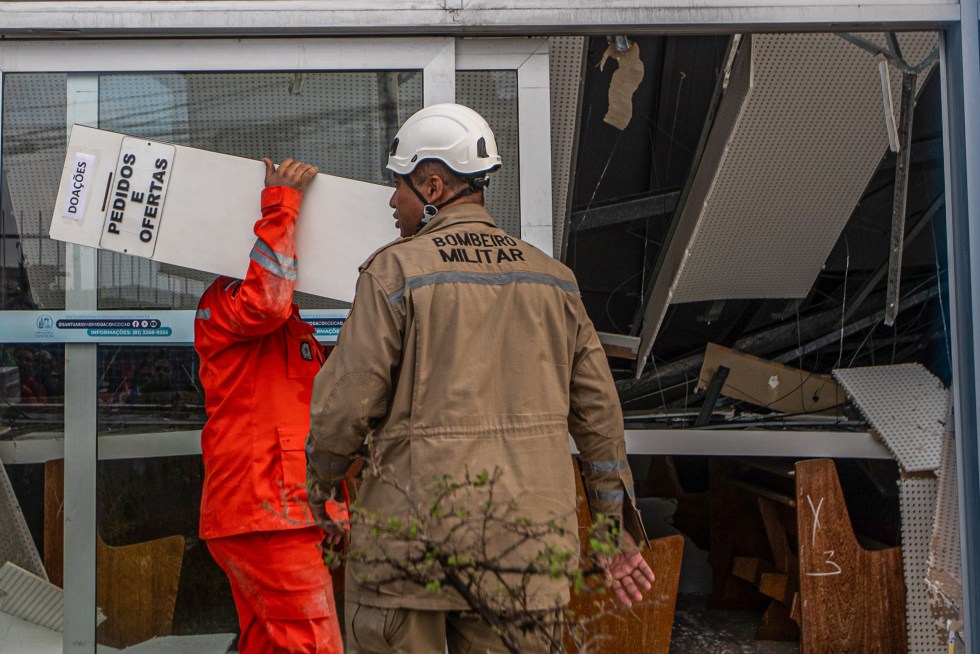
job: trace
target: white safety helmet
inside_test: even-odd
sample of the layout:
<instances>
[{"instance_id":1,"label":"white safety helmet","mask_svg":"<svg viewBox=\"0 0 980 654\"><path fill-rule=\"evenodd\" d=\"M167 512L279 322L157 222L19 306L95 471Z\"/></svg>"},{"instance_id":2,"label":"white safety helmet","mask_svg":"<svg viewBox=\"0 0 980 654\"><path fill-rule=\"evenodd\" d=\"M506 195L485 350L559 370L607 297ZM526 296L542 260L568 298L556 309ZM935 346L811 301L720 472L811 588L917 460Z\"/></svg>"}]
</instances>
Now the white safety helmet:
<instances>
[{"instance_id":1,"label":"white safety helmet","mask_svg":"<svg viewBox=\"0 0 980 654\"><path fill-rule=\"evenodd\" d=\"M481 177L483 173L492 172L500 168L502 164L493 134L486 120L474 110L460 104L445 103L428 106L415 113L400 128L390 146L387 168L396 174L404 176L410 174L421 161L428 159L439 160L456 173L468 178Z\"/></svg>"}]
</instances>

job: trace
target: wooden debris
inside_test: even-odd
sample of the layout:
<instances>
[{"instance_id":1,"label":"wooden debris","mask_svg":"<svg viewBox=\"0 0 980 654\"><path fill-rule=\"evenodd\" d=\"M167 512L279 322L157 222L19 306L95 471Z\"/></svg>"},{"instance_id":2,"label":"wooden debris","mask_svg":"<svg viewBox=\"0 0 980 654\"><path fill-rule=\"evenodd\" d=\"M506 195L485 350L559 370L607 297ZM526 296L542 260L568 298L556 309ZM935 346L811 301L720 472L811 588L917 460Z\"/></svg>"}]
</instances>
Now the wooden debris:
<instances>
[{"instance_id":1,"label":"wooden debris","mask_svg":"<svg viewBox=\"0 0 980 654\"><path fill-rule=\"evenodd\" d=\"M720 367L728 367L729 373L721 392L723 396L748 402L754 405L785 413L817 413L831 411L839 412L846 398L845 392L832 377L790 367L712 343L707 346L699 378L698 388L706 388Z\"/></svg>"}]
</instances>

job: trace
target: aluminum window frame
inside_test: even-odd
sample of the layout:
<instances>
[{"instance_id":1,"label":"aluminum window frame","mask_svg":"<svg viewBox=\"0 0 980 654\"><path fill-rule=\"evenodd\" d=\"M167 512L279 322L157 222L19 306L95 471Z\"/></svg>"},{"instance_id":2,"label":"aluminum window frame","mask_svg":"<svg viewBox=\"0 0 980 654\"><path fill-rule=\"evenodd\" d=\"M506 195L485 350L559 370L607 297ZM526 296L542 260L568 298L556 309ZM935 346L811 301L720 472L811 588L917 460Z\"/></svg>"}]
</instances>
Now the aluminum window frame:
<instances>
[{"instance_id":1,"label":"aluminum window frame","mask_svg":"<svg viewBox=\"0 0 980 654\"><path fill-rule=\"evenodd\" d=\"M455 77L457 70L516 70L518 77L519 144L522 163L520 176L522 231L550 254L552 250L551 194L530 193L531 188L550 188L550 115L547 41L543 39L499 39L480 45L465 41L461 58L456 55L457 39L451 37L375 38L320 39L298 38L258 39L37 41L0 43L0 113L2 109L3 75L15 73L68 72L66 130L75 123L98 127L99 74L118 72L141 73L166 72L238 72L280 70L354 71L358 70L423 70L423 104L455 101ZM65 507L65 583L63 648L65 652L93 652L96 644L95 604L96 574L96 467L99 460L115 458L190 455L200 454L200 431L149 433L111 438L100 451L97 430L97 389L89 381L97 376L97 343L65 343L65 432L62 440L52 433L42 442L34 442L19 462L46 460L64 453L66 494ZM97 250L69 244L66 250L66 310L97 312L98 279ZM162 314L187 314L186 310L156 312ZM526 145L520 135L533 135Z\"/></svg>"},{"instance_id":2,"label":"aluminum window frame","mask_svg":"<svg viewBox=\"0 0 980 654\"><path fill-rule=\"evenodd\" d=\"M518 91L519 141L521 238L553 257L553 219L551 189L552 188L549 54L547 38L509 38L505 39L458 39L456 49L456 71L516 70ZM545 110L529 111L529 107L543 107ZM548 189L543 194L539 189Z\"/></svg>"}]
</instances>

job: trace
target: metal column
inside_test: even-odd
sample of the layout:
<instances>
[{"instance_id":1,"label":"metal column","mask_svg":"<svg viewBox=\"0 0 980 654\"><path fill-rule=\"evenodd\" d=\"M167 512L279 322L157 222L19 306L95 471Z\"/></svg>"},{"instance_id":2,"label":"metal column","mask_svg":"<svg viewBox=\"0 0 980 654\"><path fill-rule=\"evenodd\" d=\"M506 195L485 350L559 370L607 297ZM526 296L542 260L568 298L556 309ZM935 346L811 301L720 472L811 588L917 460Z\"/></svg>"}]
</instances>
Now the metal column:
<instances>
[{"instance_id":1,"label":"metal column","mask_svg":"<svg viewBox=\"0 0 980 654\"><path fill-rule=\"evenodd\" d=\"M65 422L64 445L65 458L64 475L64 590L63 652L92 654L96 645L96 476L97 454L97 411L96 384L97 344L65 344ZM97 250L69 244L66 249L66 309L97 310ZM69 74L67 80L68 129L74 123L98 126L98 74Z\"/></svg>"},{"instance_id":2,"label":"metal column","mask_svg":"<svg viewBox=\"0 0 980 654\"><path fill-rule=\"evenodd\" d=\"M980 49L978 45L978 0L964 0L960 4L961 20L944 31L941 52L943 116L946 177L946 195L953 359L953 384L957 454L962 561L963 611L968 652L980 652L980 557L980 448L978 444L978 427L980 423L977 376L980 365L980 331L974 327L980 315L980 148L980 126L975 118L980 114Z\"/></svg>"}]
</instances>

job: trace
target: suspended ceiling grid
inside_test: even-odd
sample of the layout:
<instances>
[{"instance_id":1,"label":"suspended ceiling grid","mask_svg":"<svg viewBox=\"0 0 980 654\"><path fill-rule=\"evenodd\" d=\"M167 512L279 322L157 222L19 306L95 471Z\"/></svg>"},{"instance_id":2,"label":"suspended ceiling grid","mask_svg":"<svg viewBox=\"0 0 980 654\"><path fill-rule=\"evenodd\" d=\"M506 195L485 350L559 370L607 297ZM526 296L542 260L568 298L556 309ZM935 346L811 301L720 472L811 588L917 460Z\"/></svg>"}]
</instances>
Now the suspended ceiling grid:
<instances>
[{"instance_id":1,"label":"suspended ceiling grid","mask_svg":"<svg viewBox=\"0 0 980 654\"><path fill-rule=\"evenodd\" d=\"M888 147L878 66L873 55L833 34L762 34L743 39L701 161L679 215L672 240L659 266L642 324L640 358L646 359L669 304L708 300L805 297ZM905 57L913 66L926 57L938 43L933 33L911 33L898 37ZM901 72L889 65L893 106L900 107ZM882 43L881 34L864 36Z\"/></svg>"}]
</instances>

